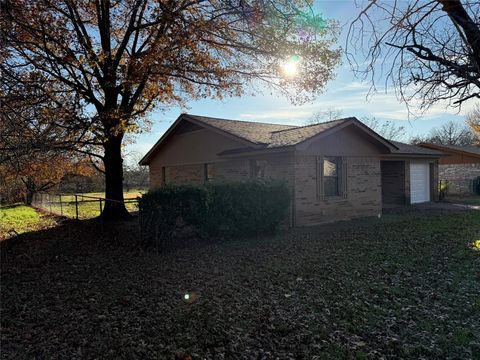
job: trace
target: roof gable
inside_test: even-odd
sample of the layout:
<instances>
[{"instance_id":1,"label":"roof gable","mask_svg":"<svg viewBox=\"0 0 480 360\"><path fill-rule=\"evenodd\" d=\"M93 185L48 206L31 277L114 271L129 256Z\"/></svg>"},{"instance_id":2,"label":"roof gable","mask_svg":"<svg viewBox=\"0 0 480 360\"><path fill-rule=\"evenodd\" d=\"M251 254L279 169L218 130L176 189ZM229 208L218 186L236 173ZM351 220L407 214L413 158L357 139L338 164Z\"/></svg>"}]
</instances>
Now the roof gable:
<instances>
[{"instance_id":1,"label":"roof gable","mask_svg":"<svg viewBox=\"0 0 480 360\"><path fill-rule=\"evenodd\" d=\"M391 151L397 149L396 145L384 138L355 118L351 116L351 118L342 119L330 122L319 124L317 125L324 125L321 131L318 132L314 135L306 138L297 144L305 147L314 142L324 137L332 135L339 131L348 127L353 127L360 133L367 136L371 140L375 143L384 147L386 151Z\"/></svg>"},{"instance_id":2,"label":"roof gable","mask_svg":"<svg viewBox=\"0 0 480 360\"><path fill-rule=\"evenodd\" d=\"M201 129L209 129L226 137L234 140L238 142L240 146L255 147L257 144L224 130L201 121L187 114L181 114L165 133L161 137L140 161L139 165L148 165L153 155L160 150L160 149L170 136L177 132L183 133L192 129L198 130Z\"/></svg>"}]
</instances>

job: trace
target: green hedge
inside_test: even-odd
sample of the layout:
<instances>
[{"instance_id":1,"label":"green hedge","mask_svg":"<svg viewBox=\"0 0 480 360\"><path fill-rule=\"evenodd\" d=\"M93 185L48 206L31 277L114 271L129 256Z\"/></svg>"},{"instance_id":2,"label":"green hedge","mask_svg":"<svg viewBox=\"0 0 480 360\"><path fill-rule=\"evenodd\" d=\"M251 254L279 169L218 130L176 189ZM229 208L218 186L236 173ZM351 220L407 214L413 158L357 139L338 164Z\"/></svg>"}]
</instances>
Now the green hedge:
<instances>
[{"instance_id":1,"label":"green hedge","mask_svg":"<svg viewBox=\"0 0 480 360\"><path fill-rule=\"evenodd\" d=\"M197 237L205 236L212 237L228 236L233 237L245 237L273 233L287 216L290 202L290 193L287 185L284 181L268 180L250 180L244 182L222 183L213 183L203 186L181 186L169 185L145 194L140 200L139 206L141 223L142 239L146 245L153 245L164 247L174 238L179 229L187 227L194 231Z\"/></svg>"}]
</instances>

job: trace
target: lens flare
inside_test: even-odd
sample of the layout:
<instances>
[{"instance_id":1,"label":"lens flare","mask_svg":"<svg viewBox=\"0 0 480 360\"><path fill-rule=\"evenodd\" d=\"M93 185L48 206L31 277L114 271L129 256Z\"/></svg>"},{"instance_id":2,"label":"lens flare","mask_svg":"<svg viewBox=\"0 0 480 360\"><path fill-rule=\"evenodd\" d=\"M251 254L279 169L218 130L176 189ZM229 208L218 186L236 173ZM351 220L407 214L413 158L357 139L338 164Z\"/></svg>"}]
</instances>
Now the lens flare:
<instances>
[{"instance_id":1,"label":"lens flare","mask_svg":"<svg viewBox=\"0 0 480 360\"><path fill-rule=\"evenodd\" d=\"M298 72L298 68L296 63L288 62L283 65L283 71L286 76L290 77L294 77Z\"/></svg>"},{"instance_id":2,"label":"lens flare","mask_svg":"<svg viewBox=\"0 0 480 360\"><path fill-rule=\"evenodd\" d=\"M282 67L282 71L285 76L290 78L294 77L298 74L299 70L299 64L302 58L298 55L294 55L290 57L289 56L288 60L283 63Z\"/></svg>"}]
</instances>

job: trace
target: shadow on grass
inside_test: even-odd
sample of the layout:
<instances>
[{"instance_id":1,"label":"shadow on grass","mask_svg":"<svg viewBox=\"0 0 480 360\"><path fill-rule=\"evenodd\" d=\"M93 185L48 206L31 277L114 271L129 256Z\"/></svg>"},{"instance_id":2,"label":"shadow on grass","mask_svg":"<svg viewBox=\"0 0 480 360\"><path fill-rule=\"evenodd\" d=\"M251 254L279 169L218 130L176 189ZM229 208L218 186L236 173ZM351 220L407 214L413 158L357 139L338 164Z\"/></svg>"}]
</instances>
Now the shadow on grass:
<instances>
[{"instance_id":1,"label":"shadow on grass","mask_svg":"<svg viewBox=\"0 0 480 360\"><path fill-rule=\"evenodd\" d=\"M27 232L14 236L0 242L0 247L2 268L13 264L18 265L26 262L31 265L37 265L43 263L59 256L80 255L88 254L101 249L124 247L133 248L138 247L139 236L138 217L133 215L130 219L114 223L105 223L99 218L84 220L73 220L65 218L59 218L57 226L39 230Z\"/></svg>"}]
</instances>

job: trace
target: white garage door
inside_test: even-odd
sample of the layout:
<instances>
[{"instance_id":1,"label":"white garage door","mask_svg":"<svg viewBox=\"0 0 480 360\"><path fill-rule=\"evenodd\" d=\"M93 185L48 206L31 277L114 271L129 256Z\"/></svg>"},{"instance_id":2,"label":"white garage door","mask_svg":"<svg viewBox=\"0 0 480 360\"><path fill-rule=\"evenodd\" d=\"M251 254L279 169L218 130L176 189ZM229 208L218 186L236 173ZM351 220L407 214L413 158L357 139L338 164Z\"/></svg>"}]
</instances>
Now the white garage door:
<instances>
[{"instance_id":1,"label":"white garage door","mask_svg":"<svg viewBox=\"0 0 480 360\"><path fill-rule=\"evenodd\" d=\"M413 160L410 164L410 195L412 204L426 202L430 201L430 167L428 162L413 162Z\"/></svg>"}]
</instances>

